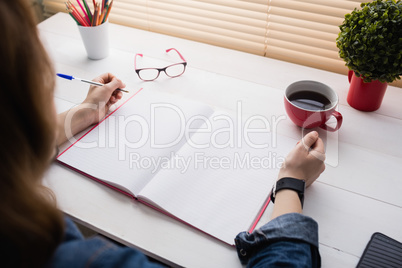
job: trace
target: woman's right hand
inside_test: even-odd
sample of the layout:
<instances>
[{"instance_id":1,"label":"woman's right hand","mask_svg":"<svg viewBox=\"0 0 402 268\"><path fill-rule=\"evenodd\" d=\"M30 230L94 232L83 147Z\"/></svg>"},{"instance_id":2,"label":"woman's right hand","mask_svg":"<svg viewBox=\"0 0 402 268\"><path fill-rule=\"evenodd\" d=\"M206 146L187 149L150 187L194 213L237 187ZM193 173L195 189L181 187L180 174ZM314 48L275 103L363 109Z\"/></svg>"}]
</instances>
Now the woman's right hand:
<instances>
[{"instance_id":1,"label":"woman's right hand","mask_svg":"<svg viewBox=\"0 0 402 268\"><path fill-rule=\"evenodd\" d=\"M324 165L325 155L325 151L324 144L322 140L316 131L312 131L304 136L304 137L288 155L285 160L282 166L278 175L278 180L284 177L290 177L298 179L305 180L306 184L306 187L310 186L319 176L325 169L325 163Z\"/></svg>"}]
</instances>

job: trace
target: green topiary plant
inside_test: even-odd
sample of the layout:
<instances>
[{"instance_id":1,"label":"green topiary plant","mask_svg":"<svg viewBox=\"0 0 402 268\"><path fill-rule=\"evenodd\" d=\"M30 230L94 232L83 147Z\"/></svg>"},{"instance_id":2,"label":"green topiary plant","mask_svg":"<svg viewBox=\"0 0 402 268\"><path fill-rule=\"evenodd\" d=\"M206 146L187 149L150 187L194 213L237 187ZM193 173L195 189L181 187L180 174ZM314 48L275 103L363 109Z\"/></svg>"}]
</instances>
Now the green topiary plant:
<instances>
[{"instance_id":1,"label":"green topiary plant","mask_svg":"<svg viewBox=\"0 0 402 268\"><path fill-rule=\"evenodd\" d=\"M350 14L346 14L344 22L340 27L340 32L336 40L336 44L339 49L339 55L346 63L347 67L355 72L358 77L362 77L366 83L374 80L378 80L382 82L391 82L401 77L402 73L402 1L388 0L384 1L378 0L369 3L361 3L361 10L356 8Z\"/></svg>"}]
</instances>

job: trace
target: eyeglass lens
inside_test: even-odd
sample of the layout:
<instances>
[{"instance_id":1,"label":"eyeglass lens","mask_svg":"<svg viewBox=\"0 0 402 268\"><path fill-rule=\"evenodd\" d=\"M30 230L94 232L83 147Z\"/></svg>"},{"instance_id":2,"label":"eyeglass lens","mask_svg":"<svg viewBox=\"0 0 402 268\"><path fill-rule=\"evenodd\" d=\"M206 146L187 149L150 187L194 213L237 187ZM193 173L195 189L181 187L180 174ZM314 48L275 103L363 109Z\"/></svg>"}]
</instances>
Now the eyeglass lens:
<instances>
[{"instance_id":1,"label":"eyeglass lens","mask_svg":"<svg viewBox=\"0 0 402 268\"><path fill-rule=\"evenodd\" d=\"M183 74L185 70L185 66L182 62L178 64L174 64L167 67L164 70L167 76L171 77L175 77L179 76ZM139 71L139 75L142 80L152 80L156 79L159 75L159 72L163 70L159 69L150 68L146 68Z\"/></svg>"}]
</instances>

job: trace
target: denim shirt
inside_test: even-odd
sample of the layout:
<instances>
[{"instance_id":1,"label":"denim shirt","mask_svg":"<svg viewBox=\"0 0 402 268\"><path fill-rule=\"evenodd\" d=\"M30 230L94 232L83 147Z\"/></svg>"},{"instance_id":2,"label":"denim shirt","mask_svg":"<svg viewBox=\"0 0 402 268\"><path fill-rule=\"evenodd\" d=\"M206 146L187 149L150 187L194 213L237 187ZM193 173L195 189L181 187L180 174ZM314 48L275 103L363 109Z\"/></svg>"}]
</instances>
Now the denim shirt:
<instances>
[{"instance_id":1,"label":"denim shirt","mask_svg":"<svg viewBox=\"0 0 402 268\"><path fill-rule=\"evenodd\" d=\"M94 267L100 268L115 267L141 267L148 268L165 267L155 263L150 262L146 256L137 250L131 248L118 245L105 238L99 236L95 236L92 238L85 239L72 220L65 216L65 233L64 240L56 250L53 256L49 261L46 267L68 268L75 267L73 268L85 267L89 268Z\"/></svg>"},{"instance_id":2,"label":"denim shirt","mask_svg":"<svg viewBox=\"0 0 402 268\"><path fill-rule=\"evenodd\" d=\"M235 240L238 253L240 259L243 264L248 263L248 267L319 267L320 263L320 257L318 251L318 226L314 219L295 213L280 216L271 221L257 230L250 234L244 232L239 234ZM53 256L49 261L46 267L68 268L75 267L95 267L99 268L116 267L138 267L149 268L164 267L159 264L150 262L147 257L137 250L128 247L120 246L103 237L97 236L91 238L85 239L71 219L65 216L65 235L64 240L56 250Z\"/></svg>"},{"instance_id":3,"label":"denim shirt","mask_svg":"<svg viewBox=\"0 0 402 268\"><path fill-rule=\"evenodd\" d=\"M242 232L235 239L236 247L240 261L244 264L248 264L248 267L321 267L321 260L318 249L318 224L311 218L298 213L290 213L277 217L252 233Z\"/></svg>"}]
</instances>

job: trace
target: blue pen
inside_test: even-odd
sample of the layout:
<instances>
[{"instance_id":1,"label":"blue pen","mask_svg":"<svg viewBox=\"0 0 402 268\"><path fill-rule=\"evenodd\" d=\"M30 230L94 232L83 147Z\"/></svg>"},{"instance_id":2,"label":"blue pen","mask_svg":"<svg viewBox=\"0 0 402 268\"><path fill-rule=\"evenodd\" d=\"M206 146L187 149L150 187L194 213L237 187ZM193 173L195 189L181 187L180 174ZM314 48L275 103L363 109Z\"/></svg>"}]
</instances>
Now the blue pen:
<instances>
[{"instance_id":1,"label":"blue pen","mask_svg":"<svg viewBox=\"0 0 402 268\"><path fill-rule=\"evenodd\" d=\"M104 86L104 84L92 81L89 80L76 77L75 77L68 75L57 73L57 77L58 76L65 79L71 80L76 79L74 80L78 80L82 82L87 83L98 86ZM117 90L122 91L128 93L129 93L129 91L122 89L118 88Z\"/></svg>"}]
</instances>

